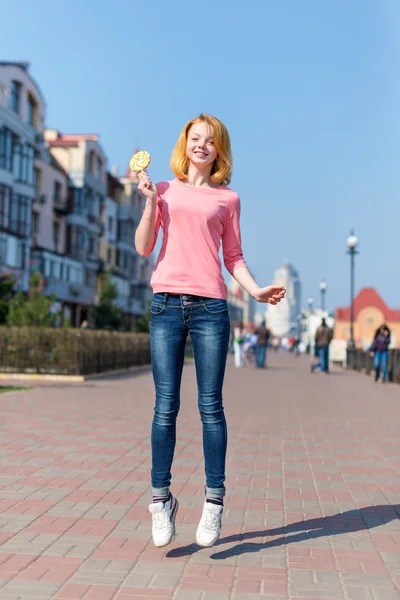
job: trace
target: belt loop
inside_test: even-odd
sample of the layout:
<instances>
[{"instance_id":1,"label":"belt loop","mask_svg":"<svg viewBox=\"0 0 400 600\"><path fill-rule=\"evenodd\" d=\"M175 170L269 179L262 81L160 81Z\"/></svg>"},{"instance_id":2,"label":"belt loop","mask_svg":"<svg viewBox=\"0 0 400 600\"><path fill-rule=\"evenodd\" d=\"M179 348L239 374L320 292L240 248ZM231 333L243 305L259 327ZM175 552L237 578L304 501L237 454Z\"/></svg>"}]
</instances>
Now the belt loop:
<instances>
[{"instance_id":1,"label":"belt loop","mask_svg":"<svg viewBox=\"0 0 400 600\"><path fill-rule=\"evenodd\" d=\"M168 301L169 293L164 293L164 305L166 305Z\"/></svg>"}]
</instances>

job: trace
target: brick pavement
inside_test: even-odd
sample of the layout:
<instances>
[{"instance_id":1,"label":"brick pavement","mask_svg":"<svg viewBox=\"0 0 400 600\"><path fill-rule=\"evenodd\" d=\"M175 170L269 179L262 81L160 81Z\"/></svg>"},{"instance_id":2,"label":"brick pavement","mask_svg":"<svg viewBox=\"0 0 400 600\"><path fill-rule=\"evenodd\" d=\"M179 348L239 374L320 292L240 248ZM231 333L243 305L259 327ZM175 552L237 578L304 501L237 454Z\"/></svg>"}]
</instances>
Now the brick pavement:
<instances>
[{"instance_id":1,"label":"brick pavement","mask_svg":"<svg viewBox=\"0 0 400 600\"><path fill-rule=\"evenodd\" d=\"M192 542L202 506L203 473L200 424L196 406L195 375L192 363L185 368L173 488L180 500L176 540L166 549L155 549L150 540L149 496L150 430L153 402L152 378L148 372L75 384L39 384L31 391L0 396L0 546L0 599L5 600L150 600L258 600L392 600L400 598L400 446L399 442L400 388L391 384L384 386L358 374L337 372L328 377L309 374L307 360L285 355L270 355L270 368L265 371L228 369L225 390L225 404L229 425L228 490L221 543L211 549L200 549Z\"/></svg>"}]
</instances>

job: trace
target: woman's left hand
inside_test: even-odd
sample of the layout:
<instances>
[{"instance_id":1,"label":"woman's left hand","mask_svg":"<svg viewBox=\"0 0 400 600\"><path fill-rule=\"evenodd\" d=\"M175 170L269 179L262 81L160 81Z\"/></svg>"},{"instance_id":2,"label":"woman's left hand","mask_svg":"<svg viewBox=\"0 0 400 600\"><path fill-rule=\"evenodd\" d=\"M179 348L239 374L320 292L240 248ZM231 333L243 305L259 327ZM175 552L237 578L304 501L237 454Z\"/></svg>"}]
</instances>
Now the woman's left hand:
<instances>
[{"instance_id":1,"label":"woman's left hand","mask_svg":"<svg viewBox=\"0 0 400 600\"><path fill-rule=\"evenodd\" d=\"M257 292L254 297L257 302L263 303L267 303L273 305L278 304L284 297L286 293L286 289L282 286L271 285L261 288Z\"/></svg>"}]
</instances>

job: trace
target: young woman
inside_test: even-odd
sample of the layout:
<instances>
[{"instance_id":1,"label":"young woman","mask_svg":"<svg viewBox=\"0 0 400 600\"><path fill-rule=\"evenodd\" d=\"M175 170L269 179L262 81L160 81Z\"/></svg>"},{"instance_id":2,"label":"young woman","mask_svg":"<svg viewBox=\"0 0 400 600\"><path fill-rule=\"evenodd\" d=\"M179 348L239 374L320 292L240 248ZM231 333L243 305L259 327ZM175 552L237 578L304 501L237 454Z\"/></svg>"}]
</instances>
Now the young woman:
<instances>
[{"instance_id":1,"label":"young woman","mask_svg":"<svg viewBox=\"0 0 400 600\"><path fill-rule=\"evenodd\" d=\"M371 355L374 355L375 382L379 380L380 374L382 371L382 382L385 383L387 377L388 359L388 349L391 341L390 330L386 325L382 325L376 331L373 343L370 349Z\"/></svg>"},{"instance_id":2,"label":"young woman","mask_svg":"<svg viewBox=\"0 0 400 600\"><path fill-rule=\"evenodd\" d=\"M154 544L158 547L168 545L175 533L175 519L179 503L170 491L171 471L176 439L176 421L180 405L180 390L186 338L190 334L194 355L198 387L198 404L202 423L206 481L204 509L196 534L197 544L208 547L214 545L220 534L223 505L227 440L227 431L222 398L223 382L230 335L226 288L218 255L221 241L226 268L234 277L257 301L275 305L286 295L282 286L259 287L250 274L242 255L239 220L240 204L238 195L228 187L232 168L230 138L226 127L217 118L203 114L184 125L172 154L171 167L176 179L154 185L144 171L139 176L139 188L146 197L146 205L135 236L136 249L140 255L148 256L154 248L160 226L163 233L162 246L151 280L153 291L150 322L152 367L156 393L155 411L152 428L152 487L153 501L149 507L152 517L152 532Z\"/></svg>"}]
</instances>

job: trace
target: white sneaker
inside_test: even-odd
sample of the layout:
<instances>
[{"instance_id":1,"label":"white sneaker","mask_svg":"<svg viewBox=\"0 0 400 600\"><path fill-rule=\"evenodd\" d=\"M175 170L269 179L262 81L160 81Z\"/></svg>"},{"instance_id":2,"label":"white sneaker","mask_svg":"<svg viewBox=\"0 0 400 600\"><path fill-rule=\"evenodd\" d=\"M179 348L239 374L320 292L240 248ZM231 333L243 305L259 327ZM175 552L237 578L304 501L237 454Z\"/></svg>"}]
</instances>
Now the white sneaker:
<instances>
[{"instance_id":1,"label":"white sneaker","mask_svg":"<svg viewBox=\"0 0 400 600\"><path fill-rule=\"evenodd\" d=\"M214 504L209 502L205 502L201 519L196 532L196 542L199 546L206 547L211 547L216 543L220 535L223 506Z\"/></svg>"},{"instance_id":2,"label":"white sneaker","mask_svg":"<svg viewBox=\"0 0 400 600\"><path fill-rule=\"evenodd\" d=\"M152 514L152 535L153 541L156 547L162 547L168 545L175 534L175 520L179 504L176 498L171 494L170 498L166 503L160 502L149 504L149 509Z\"/></svg>"}]
</instances>

